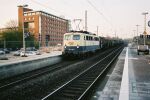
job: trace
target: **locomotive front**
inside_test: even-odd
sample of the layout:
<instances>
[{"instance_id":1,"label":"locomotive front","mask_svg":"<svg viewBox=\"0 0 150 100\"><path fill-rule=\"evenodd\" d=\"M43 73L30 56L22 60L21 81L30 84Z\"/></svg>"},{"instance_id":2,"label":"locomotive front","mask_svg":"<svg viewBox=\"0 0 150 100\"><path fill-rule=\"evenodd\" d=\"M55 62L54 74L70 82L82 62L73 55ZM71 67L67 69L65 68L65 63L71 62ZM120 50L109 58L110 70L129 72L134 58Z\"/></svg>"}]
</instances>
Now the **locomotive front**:
<instances>
[{"instance_id":1,"label":"locomotive front","mask_svg":"<svg viewBox=\"0 0 150 100\"><path fill-rule=\"evenodd\" d=\"M79 55L83 52L83 48L82 44L83 46L82 40L83 38L81 33L65 33L64 36L63 47L64 51L63 49L63 55L73 56L75 55Z\"/></svg>"}]
</instances>

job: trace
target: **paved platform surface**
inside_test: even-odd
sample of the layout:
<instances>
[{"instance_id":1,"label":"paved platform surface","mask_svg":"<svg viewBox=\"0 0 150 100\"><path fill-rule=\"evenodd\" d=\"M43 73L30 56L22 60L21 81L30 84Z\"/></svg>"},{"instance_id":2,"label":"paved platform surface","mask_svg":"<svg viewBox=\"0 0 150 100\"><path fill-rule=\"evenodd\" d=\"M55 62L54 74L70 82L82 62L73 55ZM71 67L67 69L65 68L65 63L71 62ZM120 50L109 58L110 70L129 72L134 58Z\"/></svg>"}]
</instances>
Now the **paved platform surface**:
<instances>
[{"instance_id":1,"label":"paved platform surface","mask_svg":"<svg viewBox=\"0 0 150 100\"><path fill-rule=\"evenodd\" d=\"M137 52L135 48L126 47L121 54L118 59L118 61L112 73L108 74L106 77L108 77L108 80L106 84L102 90L102 87L96 90L98 91L93 95L92 100L150 100L150 55L145 55L143 54L137 55Z\"/></svg>"},{"instance_id":2,"label":"paved platform surface","mask_svg":"<svg viewBox=\"0 0 150 100\"><path fill-rule=\"evenodd\" d=\"M142 55L144 54L137 55L136 49L131 49L129 48L128 56L129 56L128 60L129 74L129 100L150 100L150 55Z\"/></svg>"},{"instance_id":3,"label":"paved platform surface","mask_svg":"<svg viewBox=\"0 0 150 100\"><path fill-rule=\"evenodd\" d=\"M107 76L106 77L101 84L103 85L99 86L97 90L97 91L93 96L91 99L92 100L118 100L119 98L119 96L121 84L122 77L124 65L126 53L126 48L125 48L120 55L116 64L114 68L110 69L113 71L108 72ZM103 84L105 84L105 81L107 81L106 85L104 87Z\"/></svg>"},{"instance_id":4,"label":"paved platform surface","mask_svg":"<svg viewBox=\"0 0 150 100\"><path fill-rule=\"evenodd\" d=\"M49 53L43 53L40 55L34 55L26 57L15 56L14 57L12 53L10 54L6 54L6 57L8 57L8 60L0 60L0 66L7 65L7 64L11 64L21 62L33 60L45 58L50 57L62 55L62 51L53 51ZM2 55L0 55L0 56L4 56Z\"/></svg>"}]
</instances>

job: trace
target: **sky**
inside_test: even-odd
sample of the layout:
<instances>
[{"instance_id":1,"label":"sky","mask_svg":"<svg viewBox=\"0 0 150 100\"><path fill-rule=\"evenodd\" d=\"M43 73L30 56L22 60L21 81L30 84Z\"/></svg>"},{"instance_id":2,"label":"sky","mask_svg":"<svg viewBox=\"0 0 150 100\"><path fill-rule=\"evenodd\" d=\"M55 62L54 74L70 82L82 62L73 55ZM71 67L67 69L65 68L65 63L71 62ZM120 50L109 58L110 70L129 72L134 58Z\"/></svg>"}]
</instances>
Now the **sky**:
<instances>
[{"instance_id":1,"label":"sky","mask_svg":"<svg viewBox=\"0 0 150 100\"><path fill-rule=\"evenodd\" d=\"M34 10L41 10L57 16L60 16L70 20L71 21L72 29L76 30L75 26L79 23L72 20L77 19L82 19L82 21L80 25L80 29L84 29L85 14L85 10L87 10L87 21L88 31L93 32L91 33L96 33L97 29L97 25L99 28L98 35L101 36L108 36L113 37L117 36L121 38L130 38L138 34L136 32L135 30L135 35L133 30L137 29L136 24L140 25L138 31L139 29L139 34L142 34L144 30L144 17L142 14L143 12L147 12L149 13L147 16L147 21L149 21L150 20L150 0L0 0L0 10L1 14L0 19L0 28L4 28L5 27L7 22L11 20L17 20L18 18L18 10L17 6L19 5L28 4L28 8L30 8ZM147 26L147 33L150 34L150 27Z\"/></svg>"}]
</instances>

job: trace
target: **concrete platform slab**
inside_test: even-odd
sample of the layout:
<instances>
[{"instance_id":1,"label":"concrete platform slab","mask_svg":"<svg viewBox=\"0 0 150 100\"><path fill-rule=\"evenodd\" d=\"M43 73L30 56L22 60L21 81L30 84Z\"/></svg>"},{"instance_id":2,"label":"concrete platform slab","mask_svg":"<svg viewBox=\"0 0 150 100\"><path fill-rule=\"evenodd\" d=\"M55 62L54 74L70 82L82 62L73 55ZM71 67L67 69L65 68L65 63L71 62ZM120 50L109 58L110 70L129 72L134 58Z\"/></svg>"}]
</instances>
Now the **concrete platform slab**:
<instances>
[{"instance_id":1,"label":"concrete platform slab","mask_svg":"<svg viewBox=\"0 0 150 100\"><path fill-rule=\"evenodd\" d=\"M129 62L129 100L150 100L150 63L149 65L150 56L148 55L137 55L137 53L136 49L129 49L129 59L130 57L128 64Z\"/></svg>"},{"instance_id":2,"label":"concrete platform slab","mask_svg":"<svg viewBox=\"0 0 150 100\"><path fill-rule=\"evenodd\" d=\"M119 57L118 61L112 73L106 76L107 77L109 77L107 82L104 88L100 90L97 90L97 91L94 95L92 100L150 100L150 55L146 55L140 54L142 55L137 55L137 51L136 48L125 48Z\"/></svg>"},{"instance_id":3,"label":"concrete platform slab","mask_svg":"<svg viewBox=\"0 0 150 100\"><path fill-rule=\"evenodd\" d=\"M9 60L0 60L0 80L4 79L17 75L31 71L41 68L52 65L58 63L62 61L62 58L60 57L61 53L60 51L56 51L54 52L53 52L45 54L40 55L36 55L25 57L17 57L11 56L10 55Z\"/></svg>"},{"instance_id":4,"label":"concrete platform slab","mask_svg":"<svg viewBox=\"0 0 150 100\"><path fill-rule=\"evenodd\" d=\"M125 48L120 55L118 59L118 62L117 62L115 67L113 71L107 74L106 79L108 78L108 80L106 84L103 88L104 89L100 89L103 87L100 86L97 90L97 91L93 96L91 100L118 100L119 98L119 96L121 84L122 77L124 64L126 52L126 48Z\"/></svg>"},{"instance_id":5,"label":"concrete platform slab","mask_svg":"<svg viewBox=\"0 0 150 100\"><path fill-rule=\"evenodd\" d=\"M58 56L62 55L62 51L54 51L50 53L44 53L41 55L34 55L26 57L14 56L12 55L14 54L8 54L5 56L9 59L7 60L0 60L0 67L5 65L9 65L22 62L34 60L46 58L51 57ZM0 56L4 56L2 55L0 55Z\"/></svg>"}]
</instances>

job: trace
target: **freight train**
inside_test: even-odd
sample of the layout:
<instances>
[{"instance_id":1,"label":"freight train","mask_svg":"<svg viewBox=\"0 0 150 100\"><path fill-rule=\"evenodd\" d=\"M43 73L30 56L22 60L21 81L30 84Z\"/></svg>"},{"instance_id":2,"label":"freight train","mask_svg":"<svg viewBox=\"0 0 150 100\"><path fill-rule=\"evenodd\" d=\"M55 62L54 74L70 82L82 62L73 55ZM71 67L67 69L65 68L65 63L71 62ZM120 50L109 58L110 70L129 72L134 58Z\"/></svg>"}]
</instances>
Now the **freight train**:
<instances>
[{"instance_id":1,"label":"freight train","mask_svg":"<svg viewBox=\"0 0 150 100\"><path fill-rule=\"evenodd\" d=\"M115 40L102 37L96 36L96 35L86 31L71 31L69 32L64 34L63 45L63 53L62 51L63 56L74 56L72 57L76 56L80 57L80 56L84 57L82 56L88 55L92 53L94 53L99 50L102 49L114 46L121 42L119 42Z\"/></svg>"}]
</instances>

